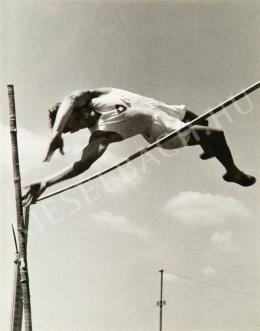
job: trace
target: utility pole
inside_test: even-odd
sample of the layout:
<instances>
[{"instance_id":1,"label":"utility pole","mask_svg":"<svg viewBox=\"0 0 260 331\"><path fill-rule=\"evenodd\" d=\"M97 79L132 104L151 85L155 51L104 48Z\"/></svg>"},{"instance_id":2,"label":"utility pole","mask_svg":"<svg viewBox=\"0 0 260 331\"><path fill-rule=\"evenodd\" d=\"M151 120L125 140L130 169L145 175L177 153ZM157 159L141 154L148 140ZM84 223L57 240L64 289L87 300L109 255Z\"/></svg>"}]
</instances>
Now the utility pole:
<instances>
[{"instance_id":1,"label":"utility pole","mask_svg":"<svg viewBox=\"0 0 260 331\"><path fill-rule=\"evenodd\" d=\"M159 330L162 331L162 324L163 306L166 305L166 301L163 300L163 276L164 270L159 270L160 274L161 274L160 279L161 277L160 292L160 301L157 302L157 307L158 305L160 309L159 318Z\"/></svg>"}]
</instances>

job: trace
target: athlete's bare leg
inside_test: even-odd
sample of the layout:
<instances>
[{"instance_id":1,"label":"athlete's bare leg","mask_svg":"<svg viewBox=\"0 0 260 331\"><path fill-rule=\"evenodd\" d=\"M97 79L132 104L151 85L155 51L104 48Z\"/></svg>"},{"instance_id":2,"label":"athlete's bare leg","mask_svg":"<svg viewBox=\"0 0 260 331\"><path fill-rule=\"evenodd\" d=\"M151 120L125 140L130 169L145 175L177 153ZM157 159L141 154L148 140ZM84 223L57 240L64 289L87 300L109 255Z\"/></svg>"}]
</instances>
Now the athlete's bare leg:
<instances>
[{"instance_id":1,"label":"athlete's bare leg","mask_svg":"<svg viewBox=\"0 0 260 331\"><path fill-rule=\"evenodd\" d=\"M225 138L224 131L216 129L198 125L194 126L190 129L191 135L188 145L201 145L202 147L206 145L211 146L214 155L218 160L225 168L227 172L223 177L225 181L234 182L243 186L249 186L255 183L255 178L251 176L244 174L236 165L233 159L232 155Z\"/></svg>"},{"instance_id":2,"label":"athlete's bare leg","mask_svg":"<svg viewBox=\"0 0 260 331\"><path fill-rule=\"evenodd\" d=\"M211 158L214 157L214 152L212 146L208 140L206 141L201 141L200 144L203 150L203 152L200 156L200 157L202 160L206 160ZM183 122L187 123L199 117L196 114L189 110L187 110L185 115L183 119ZM204 126L208 126L209 124L208 120L207 119L203 119L203 120L198 121L197 125Z\"/></svg>"}]
</instances>

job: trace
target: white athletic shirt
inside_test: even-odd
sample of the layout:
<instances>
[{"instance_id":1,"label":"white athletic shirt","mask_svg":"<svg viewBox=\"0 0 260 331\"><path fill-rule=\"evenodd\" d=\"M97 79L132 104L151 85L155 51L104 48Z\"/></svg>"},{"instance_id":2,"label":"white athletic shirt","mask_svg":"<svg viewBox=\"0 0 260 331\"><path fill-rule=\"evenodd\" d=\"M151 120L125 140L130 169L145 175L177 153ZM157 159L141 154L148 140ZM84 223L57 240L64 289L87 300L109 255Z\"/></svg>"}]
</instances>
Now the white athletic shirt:
<instances>
[{"instance_id":1,"label":"white athletic shirt","mask_svg":"<svg viewBox=\"0 0 260 331\"><path fill-rule=\"evenodd\" d=\"M119 134L125 139L140 134L150 143L152 143L166 135L180 128L185 124L182 121L186 112L186 105L169 105L163 102L120 89L112 88L110 92L92 99L89 106L96 112L101 115L97 122L91 131L93 132L98 130L115 132ZM186 144L189 138L189 135L184 133L181 139L175 138L163 144L163 148L174 148L182 146Z\"/></svg>"}]
</instances>

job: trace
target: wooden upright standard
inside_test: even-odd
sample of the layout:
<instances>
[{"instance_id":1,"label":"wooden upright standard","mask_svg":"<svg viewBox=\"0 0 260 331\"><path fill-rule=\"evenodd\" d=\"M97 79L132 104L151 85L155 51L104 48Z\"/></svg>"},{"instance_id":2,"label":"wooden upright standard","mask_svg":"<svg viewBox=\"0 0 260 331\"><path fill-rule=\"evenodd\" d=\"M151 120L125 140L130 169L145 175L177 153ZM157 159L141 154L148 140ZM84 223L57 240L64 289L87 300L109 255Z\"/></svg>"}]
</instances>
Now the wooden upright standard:
<instances>
[{"instance_id":1,"label":"wooden upright standard","mask_svg":"<svg viewBox=\"0 0 260 331\"><path fill-rule=\"evenodd\" d=\"M22 289L23 298L24 316L24 321L25 331L32 331L31 307L30 298L29 280L27 264L27 253L26 244L27 236L23 216L22 196L21 189L21 181L19 164L18 147L17 138L16 115L15 107L14 90L13 85L8 85L9 106L10 116L10 129L12 150L13 170L16 204L17 226L18 239L19 253L19 266L20 282Z\"/></svg>"}]
</instances>

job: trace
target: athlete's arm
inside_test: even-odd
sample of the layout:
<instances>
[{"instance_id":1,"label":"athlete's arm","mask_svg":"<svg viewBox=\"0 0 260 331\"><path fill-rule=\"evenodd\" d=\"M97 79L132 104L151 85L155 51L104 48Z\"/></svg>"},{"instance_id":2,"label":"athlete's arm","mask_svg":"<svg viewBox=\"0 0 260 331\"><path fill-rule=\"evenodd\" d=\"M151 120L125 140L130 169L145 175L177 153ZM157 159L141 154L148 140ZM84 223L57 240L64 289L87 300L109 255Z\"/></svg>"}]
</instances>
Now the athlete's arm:
<instances>
[{"instance_id":1,"label":"athlete's arm","mask_svg":"<svg viewBox=\"0 0 260 331\"><path fill-rule=\"evenodd\" d=\"M52 133L53 136L57 135L62 134L62 133L67 121L71 114L74 108L79 107L80 107L86 104L92 99L94 92L94 90L78 90L80 91L75 91L65 97L60 106L53 126Z\"/></svg>"},{"instance_id":2,"label":"athlete's arm","mask_svg":"<svg viewBox=\"0 0 260 331\"><path fill-rule=\"evenodd\" d=\"M99 96L102 94L110 92L108 88L98 88L100 89L86 90L81 90L75 91L68 95L62 102L58 110L56 117L55 122L52 129L52 134L51 139L46 157L44 161L49 161L51 157L56 149L60 148L61 153L63 154L62 146L63 148L63 142L61 136L63 132L65 126L74 108L79 108L88 104L91 100L91 99Z\"/></svg>"},{"instance_id":3,"label":"athlete's arm","mask_svg":"<svg viewBox=\"0 0 260 331\"><path fill-rule=\"evenodd\" d=\"M49 187L55 184L60 182L77 176L87 170L106 150L109 144L114 142L121 141L122 137L115 133L110 132L105 134L95 134L91 136L89 144L84 148L82 154L81 159L73 163L67 167L58 172L54 174L44 178L30 185L26 193L23 198L25 205L36 202L39 196Z\"/></svg>"}]
</instances>

